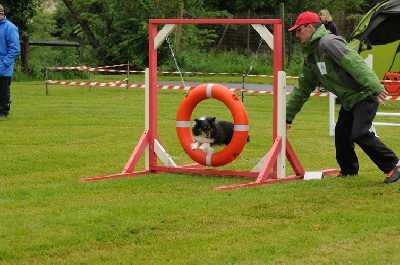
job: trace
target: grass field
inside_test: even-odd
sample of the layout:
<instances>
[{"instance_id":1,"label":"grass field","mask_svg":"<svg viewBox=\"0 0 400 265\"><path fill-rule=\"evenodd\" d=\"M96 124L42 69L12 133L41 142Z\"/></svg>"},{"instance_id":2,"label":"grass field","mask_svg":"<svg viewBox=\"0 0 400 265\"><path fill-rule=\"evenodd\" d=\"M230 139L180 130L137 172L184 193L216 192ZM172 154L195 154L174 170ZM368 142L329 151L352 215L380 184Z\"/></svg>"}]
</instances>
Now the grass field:
<instances>
[{"instance_id":1,"label":"grass field","mask_svg":"<svg viewBox=\"0 0 400 265\"><path fill-rule=\"evenodd\" d=\"M202 175L158 174L90 182L77 182L81 178L99 176L121 172L144 129L144 89L92 88L53 85L46 96L44 82L14 83L12 85L12 110L8 119L0 121L0 264L281 264L400 264L400 217L398 211L400 196L400 182L383 186L384 175L357 146L361 167L359 176L348 178L327 177L321 180L297 181L224 191L213 191L216 186L247 182L242 179ZM306 172L336 167L333 138L328 134L328 98L312 97L295 120L288 137ZM239 158L222 169L249 170L272 146L272 96L246 94L244 104L248 112L252 142L248 143ZM161 90L159 94L158 132L160 139L177 164L192 163L179 145L175 131L175 114L186 92ZM231 119L229 111L222 103L214 100L206 100L197 106L192 116L217 115L217 119ZM380 138L389 146L400 154L400 133L396 127L376 127ZM395 112L398 108L394 102L381 111ZM137 169L142 169L144 163L141 158Z\"/></svg>"}]
</instances>

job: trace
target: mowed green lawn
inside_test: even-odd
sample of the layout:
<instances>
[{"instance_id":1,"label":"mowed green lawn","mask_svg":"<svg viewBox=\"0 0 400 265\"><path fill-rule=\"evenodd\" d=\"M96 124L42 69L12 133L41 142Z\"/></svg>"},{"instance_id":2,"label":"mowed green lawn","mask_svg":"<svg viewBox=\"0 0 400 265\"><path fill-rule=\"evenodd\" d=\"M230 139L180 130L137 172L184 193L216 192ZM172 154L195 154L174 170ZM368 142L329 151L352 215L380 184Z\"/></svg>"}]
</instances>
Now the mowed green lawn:
<instances>
[{"instance_id":1,"label":"mowed green lawn","mask_svg":"<svg viewBox=\"0 0 400 265\"><path fill-rule=\"evenodd\" d=\"M204 175L176 174L157 174L79 183L80 178L108 175L122 171L144 129L144 89L133 89L93 87L91 91L85 87L61 86L51 85L46 96L44 82L13 83L12 84L12 110L8 119L0 121L0 264L287 264L400 264L400 216L399 212L400 182L388 185L381 184L385 177L357 146L361 167L359 176L341 179L329 176L321 180L298 181L216 192L213 187L251 181L246 179ZM288 137L306 172L337 167L334 155L334 141L328 131L328 99L324 97L312 97L297 117ZM247 144L240 157L222 168L237 170L251 170L272 145L272 95L245 94L244 103L249 116L251 142ZM159 94L158 135L162 143L177 164L192 163L180 146L175 133L175 115L185 91L160 90ZM229 111L220 101L206 100L196 107L192 118L205 115L215 116L219 119L232 119ZM400 154L400 127L377 127L378 134L385 143ZM399 110L395 101L381 111L393 112ZM140 159L137 170L144 169L144 159ZM292 170L288 163L287 170L289 176Z\"/></svg>"}]
</instances>

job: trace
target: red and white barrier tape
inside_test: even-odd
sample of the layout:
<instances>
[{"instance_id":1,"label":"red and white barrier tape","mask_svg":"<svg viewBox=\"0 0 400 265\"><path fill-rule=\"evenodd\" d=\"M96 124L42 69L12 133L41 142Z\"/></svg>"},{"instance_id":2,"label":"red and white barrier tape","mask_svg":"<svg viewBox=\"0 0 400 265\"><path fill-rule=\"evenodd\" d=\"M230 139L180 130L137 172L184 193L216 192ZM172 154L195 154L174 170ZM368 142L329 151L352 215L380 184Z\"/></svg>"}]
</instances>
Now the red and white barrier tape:
<instances>
[{"instance_id":1,"label":"red and white barrier tape","mask_svg":"<svg viewBox=\"0 0 400 265\"><path fill-rule=\"evenodd\" d=\"M48 67L45 69L54 70L88 70L92 68L89 66L78 66L76 67Z\"/></svg>"},{"instance_id":2,"label":"red and white barrier tape","mask_svg":"<svg viewBox=\"0 0 400 265\"><path fill-rule=\"evenodd\" d=\"M128 80L130 78L125 78L125 79L112 82L108 82L111 83L116 83L116 84L124 82Z\"/></svg>"},{"instance_id":3,"label":"red and white barrier tape","mask_svg":"<svg viewBox=\"0 0 400 265\"><path fill-rule=\"evenodd\" d=\"M119 64L115 65L105 66L95 67L101 69L106 68L119 67L126 66L130 66L130 64Z\"/></svg>"},{"instance_id":4,"label":"red and white barrier tape","mask_svg":"<svg viewBox=\"0 0 400 265\"><path fill-rule=\"evenodd\" d=\"M180 74L185 75L183 74L200 75L244 75L250 77L269 77L273 78L273 75L255 74L248 74L229 72L189 72L185 71L181 72L173 71L158 71L158 74ZM288 78L298 78L298 76L285 76ZM145 71L142 71L137 70L135 71L131 71L137 73L139 72L141 73Z\"/></svg>"},{"instance_id":5,"label":"red and white barrier tape","mask_svg":"<svg viewBox=\"0 0 400 265\"><path fill-rule=\"evenodd\" d=\"M98 82L74 82L64 81L46 80L46 83L52 84L63 85L86 86L112 87L138 88L145 88L145 84L123 84L115 82L102 83ZM169 90L182 90L186 91L194 89L197 86L166 86L158 85L156 89ZM241 88L228 88L234 92L242 92L255 94L259 94L272 95L273 93L272 91L256 90L244 90ZM312 92L310 96L323 97L329 97L329 93ZM384 99L389 100L400 100L400 96L389 96ZM291 92L287 92L288 96Z\"/></svg>"},{"instance_id":6,"label":"red and white barrier tape","mask_svg":"<svg viewBox=\"0 0 400 265\"><path fill-rule=\"evenodd\" d=\"M46 80L46 83L51 84L63 85L84 86L89 86L110 87L116 87L137 88L145 88L145 84L134 84L132 83L128 84L124 84L113 82L102 83L100 82L90 82L68 81ZM158 89L173 90L191 90L195 88L197 86L178 86L158 85L157 87ZM273 93L270 91L248 90L243 90L243 91L250 93L269 94ZM231 91L242 91L242 90L241 88L230 88Z\"/></svg>"},{"instance_id":7,"label":"red and white barrier tape","mask_svg":"<svg viewBox=\"0 0 400 265\"><path fill-rule=\"evenodd\" d=\"M111 82L104 83L98 82L85 82L65 81L60 81L50 80L46 80L46 83L51 84L64 85L83 86L91 86L110 87L135 87L135 85L133 84L122 84L121 81Z\"/></svg>"},{"instance_id":8,"label":"red and white barrier tape","mask_svg":"<svg viewBox=\"0 0 400 265\"><path fill-rule=\"evenodd\" d=\"M110 72L121 73L132 72L128 70L110 69L96 68L92 68L87 71L94 72Z\"/></svg>"},{"instance_id":9,"label":"red and white barrier tape","mask_svg":"<svg viewBox=\"0 0 400 265\"><path fill-rule=\"evenodd\" d=\"M162 71L158 71L158 74L180 74L185 75L183 74L200 75L245 75L242 73L233 73L213 72L176 72ZM247 77L267 77L271 78L275 77L273 75L255 74L246 74ZM128 72L137 73L143 73L146 71L136 70L132 70ZM298 78L298 76L286 76L286 78Z\"/></svg>"},{"instance_id":10,"label":"red and white barrier tape","mask_svg":"<svg viewBox=\"0 0 400 265\"><path fill-rule=\"evenodd\" d=\"M47 67L47 69L52 70L85 70L95 72L105 72L126 73L145 73L145 70L130 70L108 69L105 68L109 68L127 66L131 64L119 64L115 65L96 67L83 66L73 67ZM241 73L227 72L199 72L185 71L181 72L175 71L158 71L157 74L179 74L186 75L184 74L196 75L246 75ZM249 77L265 77L274 78L274 75L254 74L245 74ZM380 82L385 83L400 82L395 80L380 80ZM286 76L286 78L291 78L296 79L300 77L296 76Z\"/></svg>"},{"instance_id":11,"label":"red and white barrier tape","mask_svg":"<svg viewBox=\"0 0 400 265\"><path fill-rule=\"evenodd\" d=\"M108 68L120 66L126 66L126 64L122 64L120 65L107 66L97 67L82 66L74 67L47 67L47 69L52 70L80 70L94 72L104 72L125 73L145 73L145 71L143 70L133 70L111 69L106 69L104 68ZM184 74L197 75L245 75L242 73L237 73L231 72L233 73L225 72L192 72L184 71L186 72L168 71L159 71L156 73L161 74L179 74L186 75ZM255 74L246 74L247 77L267 77L271 78L275 77L273 75ZM286 78L298 78L298 76L286 76Z\"/></svg>"},{"instance_id":12,"label":"red and white barrier tape","mask_svg":"<svg viewBox=\"0 0 400 265\"><path fill-rule=\"evenodd\" d=\"M103 66L98 67L82 66L61 67L48 67L45 69L52 70L79 70L96 71L108 71L112 72L113 70L111 69L105 69L108 68L119 67L123 66L127 66L130 64L121 64L117 65ZM119 70L114 70L116 71L121 71ZM125 71L127 70L122 70Z\"/></svg>"},{"instance_id":13,"label":"red and white barrier tape","mask_svg":"<svg viewBox=\"0 0 400 265\"><path fill-rule=\"evenodd\" d=\"M158 74L183 74L202 75L244 75L248 77L268 77L272 78L274 77L273 75L257 74L250 74L236 73L232 73L214 72L173 72L163 71L159 71ZM298 76L286 76L286 78L298 78ZM136 72L140 72L138 71L133 71Z\"/></svg>"}]
</instances>

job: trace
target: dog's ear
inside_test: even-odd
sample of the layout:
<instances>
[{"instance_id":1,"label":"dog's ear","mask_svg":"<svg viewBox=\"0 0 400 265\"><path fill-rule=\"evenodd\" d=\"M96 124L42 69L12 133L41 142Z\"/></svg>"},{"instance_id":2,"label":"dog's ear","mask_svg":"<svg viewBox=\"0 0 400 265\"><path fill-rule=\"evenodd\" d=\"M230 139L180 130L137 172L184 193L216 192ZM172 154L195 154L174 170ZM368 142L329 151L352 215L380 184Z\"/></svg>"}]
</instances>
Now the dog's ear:
<instances>
[{"instance_id":1,"label":"dog's ear","mask_svg":"<svg viewBox=\"0 0 400 265\"><path fill-rule=\"evenodd\" d=\"M194 119L195 123L197 123L201 120L198 119Z\"/></svg>"},{"instance_id":2,"label":"dog's ear","mask_svg":"<svg viewBox=\"0 0 400 265\"><path fill-rule=\"evenodd\" d=\"M210 117L210 122L214 123L216 119L216 117L212 117L211 119Z\"/></svg>"}]
</instances>

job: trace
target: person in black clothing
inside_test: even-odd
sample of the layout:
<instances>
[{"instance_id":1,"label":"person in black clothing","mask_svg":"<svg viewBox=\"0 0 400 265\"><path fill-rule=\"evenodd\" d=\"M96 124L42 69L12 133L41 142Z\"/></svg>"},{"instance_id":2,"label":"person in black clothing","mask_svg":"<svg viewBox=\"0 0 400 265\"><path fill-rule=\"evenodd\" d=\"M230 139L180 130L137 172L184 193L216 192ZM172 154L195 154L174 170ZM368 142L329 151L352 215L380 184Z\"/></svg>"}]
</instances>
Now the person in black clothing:
<instances>
[{"instance_id":1,"label":"person in black clothing","mask_svg":"<svg viewBox=\"0 0 400 265\"><path fill-rule=\"evenodd\" d=\"M332 34L337 35L338 35L337 29L334 23L333 22L332 16L330 14L328 10L324 9L319 11L319 18L324 25L326 29L330 31ZM318 92L327 92L327 90L320 84L318 84L317 88Z\"/></svg>"},{"instance_id":2,"label":"person in black clothing","mask_svg":"<svg viewBox=\"0 0 400 265\"><path fill-rule=\"evenodd\" d=\"M319 11L319 17L321 21L325 26L326 29L330 31L331 31L332 34L337 35L338 35L337 29L330 14L328 10L324 9Z\"/></svg>"}]
</instances>

